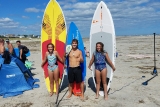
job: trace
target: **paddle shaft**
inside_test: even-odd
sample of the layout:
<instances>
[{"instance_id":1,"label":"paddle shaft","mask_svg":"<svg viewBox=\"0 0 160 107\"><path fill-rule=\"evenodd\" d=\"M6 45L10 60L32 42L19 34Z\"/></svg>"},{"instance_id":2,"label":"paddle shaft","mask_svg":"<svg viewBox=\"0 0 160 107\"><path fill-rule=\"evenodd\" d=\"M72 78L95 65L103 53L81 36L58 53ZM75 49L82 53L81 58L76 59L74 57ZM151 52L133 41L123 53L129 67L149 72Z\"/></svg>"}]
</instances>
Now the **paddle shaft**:
<instances>
[{"instance_id":1,"label":"paddle shaft","mask_svg":"<svg viewBox=\"0 0 160 107\"><path fill-rule=\"evenodd\" d=\"M156 62L155 49L155 32L154 34L154 68L156 68Z\"/></svg>"},{"instance_id":2,"label":"paddle shaft","mask_svg":"<svg viewBox=\"0 0 160 107\"><path fill-rule=\"evenodd\" d=\"M157 74L155 75L146 81L147 82L148 82L157 76Z\"/></svg>"}]
</instances>

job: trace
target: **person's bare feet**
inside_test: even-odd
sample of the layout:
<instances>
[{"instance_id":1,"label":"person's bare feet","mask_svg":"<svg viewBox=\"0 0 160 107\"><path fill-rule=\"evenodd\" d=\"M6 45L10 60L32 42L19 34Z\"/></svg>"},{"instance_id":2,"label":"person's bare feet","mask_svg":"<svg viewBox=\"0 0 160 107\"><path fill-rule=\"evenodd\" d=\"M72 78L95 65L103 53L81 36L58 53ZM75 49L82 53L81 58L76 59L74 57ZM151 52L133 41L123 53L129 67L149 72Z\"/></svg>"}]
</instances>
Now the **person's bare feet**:
<instances>
[{"instance_id":1,"label":"person's bare feet","mask_svg":"<svg viewBox=\"0 0 160 107\"><path fill-rule=\"evenodd\" d=\"M99 97L99 95L100 94L96 95L95 99L98 99Z\"/></svg>"},{"instance_id":2,"label":"person's bare feet","mask_svg":"<svg viewBox=\"0 0 160 107\"><path fill-rule=\"evenodd\" d=\"M108 95L104 96L104 99L107 100L108 100Z\"/></svg>"},{"instance_id":3,"label":"person's bare feet","mask_svg":"<svg viewBox=\"0 0 160 107\"><path fill-rule=\"evenodd\" d=\"M53 92L50 92L50 98L53 94Z\"/></svg>"},{"instance_id":4,"label":"person's bare feet","mask_svg":"<svg viewBox=\"0 0 160 107\"><path fill-rule=\"evenodd\" d=\"M71 94L70 94L66 97L69 98L73 95Z\"/></svg>"},{"instance_id":5,"label":"person's bare feet","mask_svg":"<svg viewBox=\"0 0 160 107\"><path fill-rule=\"evenodd\" d=\"M80 100L84 101L84 95L81 95L80 98Z\"/></svg>"},{"instance_id":6,"label":"person's bare feet","mask_svg":"<svg viewBox=\"0 0 160 107\"><path fill-rule=\"evenodd\" d=\"M58 95L58 92L54 93L57 95Z\"/></svg>"}]
</instances>

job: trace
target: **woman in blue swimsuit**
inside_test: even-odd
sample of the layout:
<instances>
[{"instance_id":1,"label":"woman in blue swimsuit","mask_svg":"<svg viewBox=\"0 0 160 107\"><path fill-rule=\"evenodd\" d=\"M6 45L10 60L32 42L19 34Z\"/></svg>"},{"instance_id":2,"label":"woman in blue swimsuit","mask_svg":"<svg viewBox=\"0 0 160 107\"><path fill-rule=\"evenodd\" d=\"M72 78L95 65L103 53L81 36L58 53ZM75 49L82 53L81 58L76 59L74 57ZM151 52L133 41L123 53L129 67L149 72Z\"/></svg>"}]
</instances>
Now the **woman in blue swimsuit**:
<instances>
[{"instance_id":1,"label":"woman in blue swimsuit","mask_svg":"<svg viewBox=\"0 0 160 107\"><path fill-rule=\"evenodd\" d=\"M48 50L46 53L45 57L41 65L42 68L48 59L48 71L50 83L50 91L51 89L50 96L51 96L53 95L54 83L55 80L56 86L56 90L59 90L59 71L57 63L57 58L60 62L64 63L64 59L62 59L59 55L57 51L54 51L54 45L51 43L50 42L47 46ZM58 91L56 91L56 94L58 94Z\"/></svg>"},{"instance_id":2,"label":"woman in blue swimsuit","mask_svg":"<svg viewBox=\"0 0 160 107\"><path fill-rule=\"evenodd\" d=\"M106 77L107 73L106 60L110 66L113 70L114 72L115 70L115 68L110 59L107 52L104 52L103 48L104 46L105 45L101 42L97 42L96 45L96 50L93 54L88 67L91 71L91 67L94 62L95 68L96 84L96 98L97 100L99 96L99 92L101 79L102 77L102 81L104 89L104 97L106 101L108 99L107 88Z\"/></svg>"}]
</instances>

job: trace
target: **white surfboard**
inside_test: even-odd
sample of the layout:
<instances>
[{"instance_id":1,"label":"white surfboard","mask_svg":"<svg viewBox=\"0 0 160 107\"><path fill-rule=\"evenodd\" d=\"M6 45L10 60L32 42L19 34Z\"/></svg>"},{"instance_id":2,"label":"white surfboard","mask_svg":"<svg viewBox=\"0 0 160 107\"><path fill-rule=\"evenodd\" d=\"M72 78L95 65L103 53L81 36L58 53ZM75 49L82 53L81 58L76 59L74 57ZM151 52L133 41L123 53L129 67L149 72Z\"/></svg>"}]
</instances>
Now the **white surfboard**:
<instances>
[{"instance_id":1,"label":"white surfboard","mask_svg":"<svg viewBox=\"0 0 160 107\"><path fill-rule=\"evenodd\" d=\"M104 45L104 50L108 53L109 57L114 65L115 65L116 52L116 48L115 31L113 21L111 14L106 4L102 1L98 4L98 5L94 14L91 25L90 34L90 59L95 51L96 43L98 42L102 42ZM106 63L107 67L107 72L108 70L106 77L106 82L108 77L108 83L107 90L109 91L111 83L113 76L113 71L111 67L107 64ZM96 88L95 79L95 68L93 63L92 68L92 74L95 86ZM104 96L103 90L101 86L101 90L99 94L102 96Z\"/></svg>"}]
</instances>

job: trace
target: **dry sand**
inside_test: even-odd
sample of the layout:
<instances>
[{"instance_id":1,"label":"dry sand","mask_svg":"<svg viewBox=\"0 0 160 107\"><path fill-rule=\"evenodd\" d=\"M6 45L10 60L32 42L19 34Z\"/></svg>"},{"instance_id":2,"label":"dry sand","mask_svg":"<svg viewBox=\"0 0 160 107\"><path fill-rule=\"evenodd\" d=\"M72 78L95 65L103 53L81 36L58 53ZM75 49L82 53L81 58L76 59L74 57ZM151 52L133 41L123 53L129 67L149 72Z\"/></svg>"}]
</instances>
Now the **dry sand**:
<instances>
[{"instance_id":1,"label":"dry sand","mask_svg":"<svg viewBox=\"0 0 160 107\"><path fill-rule=\"evenodd\" d=\"M143 82L152 77L151 72L152 74L154 64L153 61L153 36L143 36L138 37L116 37L117 43L117 47L118 57L116 60L116 69L111 86L111 89L109 93L109 97L108 101L104 101L103 97L99 97L99 99L95 99L95 89L93 85L92 74L91 76L91 71L87 69L86 89L85 92L85 101L83 102L78 98L80 97L73 96L69 99L66 98L67 94L66 93L68 89L67 87L68 83L64 82L59 98L59 107L160 107L160 91L159 93L160 85L160 77L158 76L153 79L149 81L147 86L141 85ZM8 98L4 98L0 97L0 107L54 107L56 99L56 95L49 97L49 93L46 90L46 88L43 75L43 71L40 66L41 62L40 41L33 42L35 41L31 41L29 42L22 42L30 48L31 52L31 56L29 57L29 61L34 61L34 65L32 71L35 74L34 77L40 79L39 86L40 84L40 88L36 88L32 90L26 91L21 95L13 97ZM159 35L156 39L156 49L157 67L157 71L160 72L160 56L159 58L160 52L160 39ZM85 45L89 50L89 40L85 39ZM87 58L87 65L88 67L89 58ZM145 79L140 77L145 76ZM65 80L67 77L65 75Z\"/></svg>"}]
</instances>

